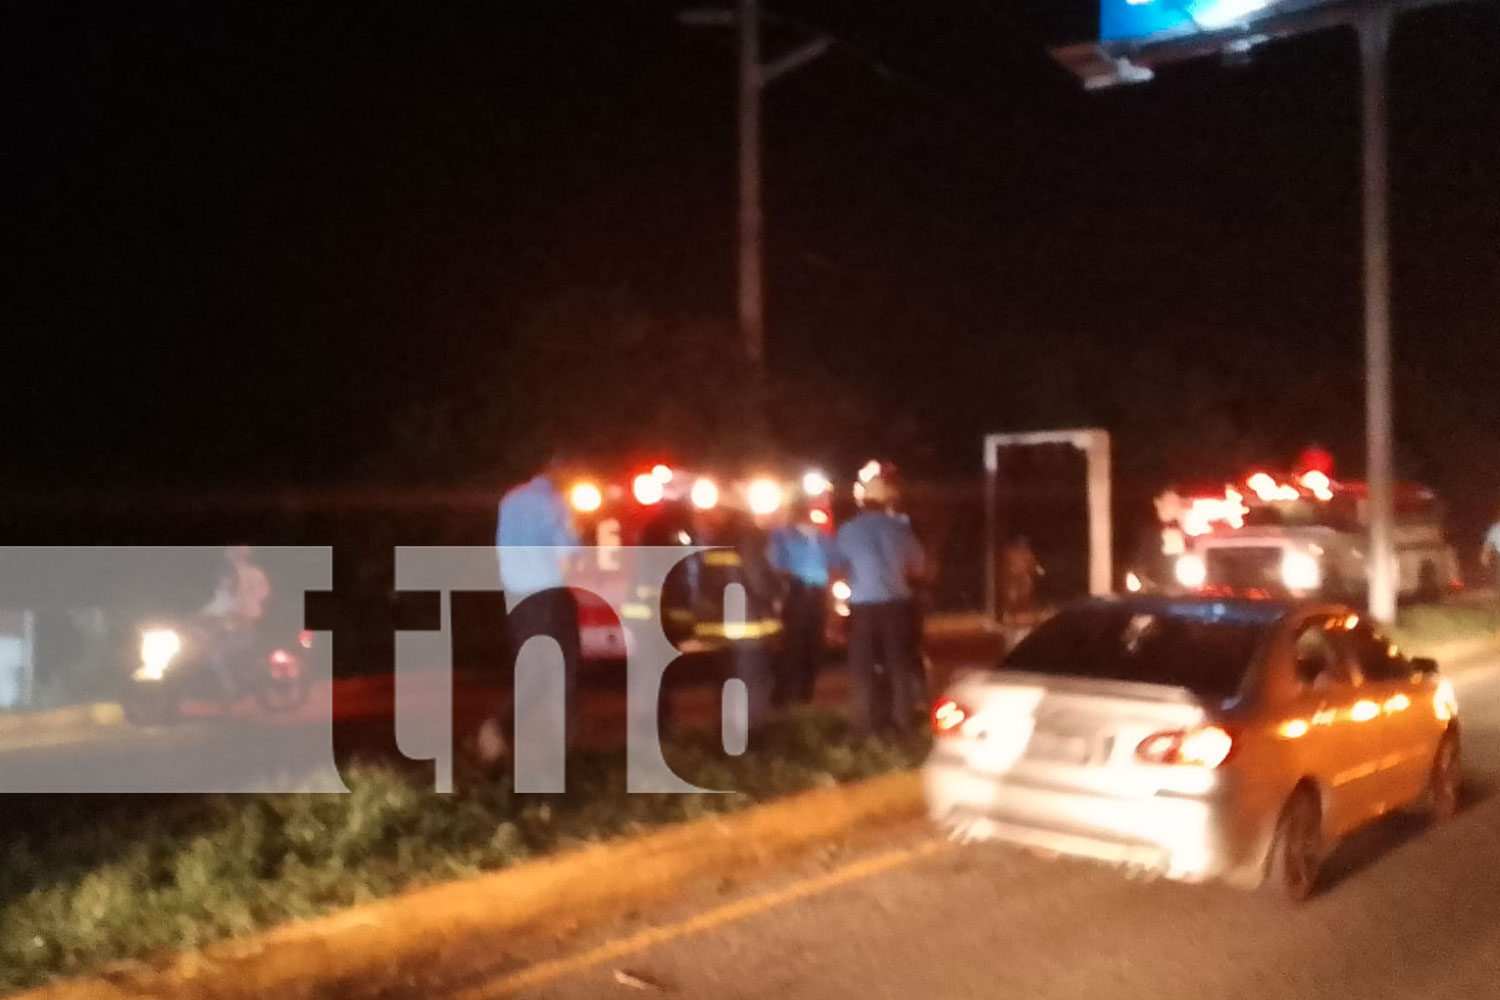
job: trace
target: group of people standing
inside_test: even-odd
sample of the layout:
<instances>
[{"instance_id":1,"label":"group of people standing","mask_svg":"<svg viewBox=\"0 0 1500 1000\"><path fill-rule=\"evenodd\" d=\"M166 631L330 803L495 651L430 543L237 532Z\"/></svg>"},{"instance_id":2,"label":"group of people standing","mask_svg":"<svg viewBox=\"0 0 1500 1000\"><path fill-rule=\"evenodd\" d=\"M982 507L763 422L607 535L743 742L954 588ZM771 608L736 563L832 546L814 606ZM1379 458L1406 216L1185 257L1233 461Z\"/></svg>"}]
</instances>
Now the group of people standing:
<instances>
[{"instance_id":1,"label":"group of people standing","mask_svg":"<svg viewBox=\"0 0 1500 1000\"><path fill-rule=\"evenodd\" d=\"M916 587L929 576L929 561L900 505L894 484L879 476L865 484L861 510L831 535L812 521L805 501L793 501L783 522L768 528L730 511L717 511L693 532L693 544L721 547L732 556L733 572L703 579L704 590L738 582L746 592L749 616L774 615L779 622L778 642L768 642L764 634L729 645L733 671L749 688L751 733L761 729L775 708L810 702L824 657L830 585L836 577L846 580L849 590L849 665L852 682L851 728L856 737L909 734L915 729L915 709L925 696ZM508 612L506 628L510 663L528 639L545 634L558 642L566 675L568 743L577 736L577 674L581 657L577 601L566 585L565 562L557 554L580 545L564 495L569 469L555 459L533 478L507 491L499 506L496 540ZM513 730L513 709L509 706L480 730L478 748L482 757L494 761L507 752Z\"/></svg>"},{"instance_id":2,"label":"group of people standing","mask_svg":"<svg viewBox=\"0 0 1500 1000\"><path fill-rule=\"evenodd\" d=\"M883 732L906 736L913 727L913 706L925 699L925 677L920 650L920 616L915 587L930 576L929 561L907 517L901 512L895 487L878 476L864 485L863 508L831 537L809 521L805 506L794 505L787 522L771 531L769 550L770 564L788 580L782 604L783 631L777 678L777 700L782 703L811 701L816 675L823 661L830 581L836 575L844 577L849 589L848 657L854 696L850 724L857 737Z\"/></svg>"}]
</instances>

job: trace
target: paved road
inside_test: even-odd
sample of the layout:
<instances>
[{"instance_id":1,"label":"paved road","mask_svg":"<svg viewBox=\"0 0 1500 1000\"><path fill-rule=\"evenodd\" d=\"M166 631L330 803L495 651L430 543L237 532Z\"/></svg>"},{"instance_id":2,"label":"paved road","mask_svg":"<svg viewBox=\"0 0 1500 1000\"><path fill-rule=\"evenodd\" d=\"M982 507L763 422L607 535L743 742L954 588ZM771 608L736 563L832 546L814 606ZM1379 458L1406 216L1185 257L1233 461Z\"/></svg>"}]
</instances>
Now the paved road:
<instances>
[{"instance_id":1,"label":"paved road","mask_svg":"<svg viewBox=\"0 0 1500 1000\"><path fill-rule=\"evenodd\" d=\"M388 996L442 995L469 1000L515 995L565 1000L656 994L720 999L782 997L808 1000L1009 997L1043 1000L1273 998L1443 998L1500 996L1500 797L1490 794L1500 783L1500 658L1454 664L1466 728L1470 802L1460 817L1439 829L1399 816L1367 830L1335 855L1329 889L1302 908L1224 887L1131 882L1104 868L1065 860L1049 862L996 845L959 847L937 839L918 825L883 834L830 858L806 859L741 886L688 886L674 903L561 940L491 943L487 960L454 961L452 983L413 984Z\"/></svg>"}]
</instances>

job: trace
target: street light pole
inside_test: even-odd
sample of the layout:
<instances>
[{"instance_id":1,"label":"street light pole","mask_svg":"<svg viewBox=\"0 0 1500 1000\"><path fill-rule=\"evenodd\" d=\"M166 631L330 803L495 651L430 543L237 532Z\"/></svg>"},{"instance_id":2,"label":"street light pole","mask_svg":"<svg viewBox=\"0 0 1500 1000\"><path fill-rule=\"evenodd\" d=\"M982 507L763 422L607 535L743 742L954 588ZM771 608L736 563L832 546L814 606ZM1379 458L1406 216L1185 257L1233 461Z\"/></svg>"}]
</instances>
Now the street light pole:
<instances>
[{"instance_id":1,"label":"street light pole","mask_svg":"<svg viewBox=\"0 0 1500 1000\"><path fill-rule=\"evenodd\" d=\"M1368 563L1368 610L1373 619L1386 624L1394 622L1397 608L1398 572L1394 542L1392 371L1390 316L1390 266L1386 65L1391 17L1388 7L1374 4L1362 12L1356 26L1359 38L1362 82L1362 193L1366 387Z\"/></svg>"}]
</instances>

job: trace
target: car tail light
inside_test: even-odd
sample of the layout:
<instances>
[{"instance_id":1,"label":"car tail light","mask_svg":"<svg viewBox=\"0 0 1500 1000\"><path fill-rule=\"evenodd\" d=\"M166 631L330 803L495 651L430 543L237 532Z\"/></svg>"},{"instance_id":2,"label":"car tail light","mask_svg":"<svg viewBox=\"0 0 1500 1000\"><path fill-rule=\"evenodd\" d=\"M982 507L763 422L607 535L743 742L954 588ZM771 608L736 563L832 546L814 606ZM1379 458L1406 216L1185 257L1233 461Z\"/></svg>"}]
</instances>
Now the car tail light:
<instances>
[{"instance_id":1,"label":"car tail light","mask_svg":"<svg viewBox=\"0 0 1500 1000\"><path fill-rule=\"evenodd\" d=\"M931 715L931 724L934 735L951 735L957 733L964 722L972 716L969 710L955 700L945 698L935 703Z\"/></svg>"},{"instance_id":2,"label":"car tail light","mask_svg":"<svg viewBox=\"0 0 1500 1000\"><path fill-rule=\"evenodd\" d=\"M1154 733L1140 742L1135 750L1137 758L1148 763L1171 765L1184 765L1217 768L1228 758L1234 748L1234 740L1226 730L1216 726L1174 730Z\"/></svg>"},{"instance_id":3,"label":"car tail light","mask_svg":"<svg viewBox=\"0 0 1500 1000\"><path fill-rule=\"evenodd\" d=\"M311 649L313 642L313 634L311 630L303 630L299 632L298 642L300 646L305 649Z\"/></svg>"}]
</instances>

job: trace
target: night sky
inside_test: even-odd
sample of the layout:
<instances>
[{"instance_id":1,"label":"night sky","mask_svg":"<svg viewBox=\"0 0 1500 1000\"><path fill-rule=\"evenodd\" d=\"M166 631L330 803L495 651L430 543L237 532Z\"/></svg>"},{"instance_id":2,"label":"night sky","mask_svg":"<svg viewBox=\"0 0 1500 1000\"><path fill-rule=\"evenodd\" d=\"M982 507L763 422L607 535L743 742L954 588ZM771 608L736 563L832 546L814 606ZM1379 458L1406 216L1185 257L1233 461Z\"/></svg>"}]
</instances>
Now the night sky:
<instances>
[{"instance_id":1,"label":"night sky","mask_svg":"<svg viewBox=\"0 0 1500 1000\"><path fill-rule=\"evenodd\" d=\"M3 55L13 74L3 149L8 240L4 392L8 485L331 481L358 475L400 406L486 379L517 320L549 297L580 287L619 286L660 309L733 317L733 58L729 32L679 27L674 3L514 0L444 4L375 2L361 4L39 3L11 12ZM1017 358L1043 364L1051 343L1079 345L1105 359L1147 347L1165 360L1202 354L1224 383L1247 386L1239 418L1253 424L1257 406L1302 408L1310 437L1357 443L1361 432L1357 68L1352 37L1337 32L1270 47L1244 69L1203 62L1166 71L1151 86L1089 96L1045 55L1045 46L1088 36L1096 10L1040 1L784 2L767 4L782 20L829 29L842 43L831 56L775 84L765 100L769 350L774 367L828 366L880 405L923 426L933 467L974 469L980 431L1048 419L998 387ZM1500 74L1497 5L1471 2L1406 17L1397 32L1392 71L1396 330L1402 373L1489 434L1500 428ZM1323 396L1274 397L1286 368L1327 380ZM791 29L770 27L768 49L796 39ZM1435 432L1402 416L1406 440ZM1182 400L1160 399L1165 427Z\"/></svg>"}]
</instances>

